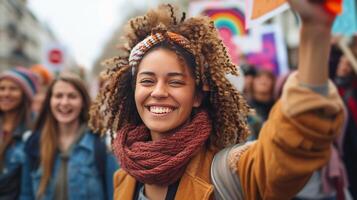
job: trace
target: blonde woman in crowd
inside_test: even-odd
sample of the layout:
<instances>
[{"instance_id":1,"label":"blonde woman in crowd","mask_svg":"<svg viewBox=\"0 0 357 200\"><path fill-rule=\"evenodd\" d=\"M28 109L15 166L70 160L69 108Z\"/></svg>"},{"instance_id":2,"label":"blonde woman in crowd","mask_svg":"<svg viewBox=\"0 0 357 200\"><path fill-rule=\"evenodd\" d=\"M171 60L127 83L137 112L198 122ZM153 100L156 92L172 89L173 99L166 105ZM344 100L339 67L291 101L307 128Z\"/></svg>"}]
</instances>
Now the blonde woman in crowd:
<instances>
[{"instance_id":1,"label":"blonde woman in crowd","mask_svg":"<svg viewBox=\"0 0 357 200\"><path fill-rule=\"evenodd\" d=\"M25 184L28 186L22 191L20 199L31 199L86 200L90 199L97 200L111 199L113 191L112 188L112 177L114 172L118 166L113 156L107 152L105 143L87 127L87 123L89 116L90 99L86 88L84 84L79 78L72 75L63 75L52 82L48 88L44 102L33 132L26 145L27 162L26 163Z\"/></svg>"}]
</instances>

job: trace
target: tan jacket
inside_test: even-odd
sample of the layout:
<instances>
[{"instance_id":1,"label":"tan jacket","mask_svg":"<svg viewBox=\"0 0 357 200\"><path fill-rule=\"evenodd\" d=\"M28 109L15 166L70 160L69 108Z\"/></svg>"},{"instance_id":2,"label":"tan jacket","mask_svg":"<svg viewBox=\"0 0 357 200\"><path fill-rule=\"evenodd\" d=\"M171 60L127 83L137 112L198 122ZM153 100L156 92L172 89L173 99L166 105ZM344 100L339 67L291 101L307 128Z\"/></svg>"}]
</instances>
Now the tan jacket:
<instances>
[{"instance_id":1,"label":"tan jacket","mask_svg":"<svg viewBox=\"0 0 357 200\"><path fill-rule=\"evenodd\" d=\"M313 172L325 165L329 158L330 154L330 146L336 134L341 132L342 124L344 119L343 110L343 103L334 85L329 81L329 93L327 97L322 96L304 87L298 85L297 74L290 76L284 88L282 97L273 108L271 112L268 120L264 125L260 133L259 140L254 144L242 155L237 163L238 174L240 178L244 193L245 199L254 200L258 199L273 200L273 199L280 200L291 199L296 193L300 191Z\"/></svg>"},{"instance_id":2,"label":"tan jacket","mask_svg":"<svg viewBox=\"0 0 357 200\"><path fill-rule=\"evenodd\" d=\"M299 86L296 74L289 78L284 88L282 97L273 108L267 121L264 125L261 131L259 140L242 153L236 161L236 169L243 188L245 199L252 200L260 199L273 200L280 200L291 199L305 184L313 172L321 167L328 161L330 153L330 145L337 132L340 132L343 120L343 103L338 94L336 89L332 83L329 83L329 95L325 97L315 93L306 88ZM205 151L203 150L190 162L186 171L181 180L175 199L178 200L188 199L192 200L213 199L213 187L210 182L210 169L212 158L214 154L212 151ZM120 170L115 174L114 181L115 192L114 199L126 200L132 199L135 186L135 179L122 170Z\"/></svg>"}]
</instances>

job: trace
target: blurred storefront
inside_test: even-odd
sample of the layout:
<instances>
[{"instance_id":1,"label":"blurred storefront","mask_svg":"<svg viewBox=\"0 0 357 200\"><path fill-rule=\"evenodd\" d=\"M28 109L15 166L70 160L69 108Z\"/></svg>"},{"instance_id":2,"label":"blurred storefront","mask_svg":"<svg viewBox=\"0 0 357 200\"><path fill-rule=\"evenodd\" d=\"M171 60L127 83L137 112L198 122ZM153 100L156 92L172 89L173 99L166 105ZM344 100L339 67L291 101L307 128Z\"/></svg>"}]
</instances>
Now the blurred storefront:
<instances>
[{"instance_id":1,"label":"blurred storefront","mask_svg":"<svg viewBox=\"0 0 357 200\"><path fill-rule=\"evenodd\" d=\"M16 65L28 66L36 63L40 63L41 59L42 59L43 49L46 44L56 41L56 38L49 28L45 25L40 23L34 14L28 9L26 0L1 0L0 5L0 71Z\"/></svg>"}]
</instances>

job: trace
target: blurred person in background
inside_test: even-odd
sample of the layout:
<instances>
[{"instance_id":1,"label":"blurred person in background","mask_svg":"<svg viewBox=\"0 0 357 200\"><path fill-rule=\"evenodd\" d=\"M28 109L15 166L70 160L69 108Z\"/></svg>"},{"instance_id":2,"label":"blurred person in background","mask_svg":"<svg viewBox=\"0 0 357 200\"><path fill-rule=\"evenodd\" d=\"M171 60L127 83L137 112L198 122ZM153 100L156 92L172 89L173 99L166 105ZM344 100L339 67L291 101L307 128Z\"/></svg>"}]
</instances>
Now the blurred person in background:
<instances>
[{"instance_id":1,"label":"blurred person in background","mask_svg":"<svg viewBox=\"0 0 357 200\"><path fill-rule=\"evenodd\" d=\"M24 140L23 133L32 127L31 103L38 89L36 77L32 72L25 68L21 67L17 67L6 71L0 74L0 200L10 200L17 199L21 188L21 175L24 167L22 167L25 157L23 150L24 146Z\"/></svg>"},{"instance_id":2,"label":"blurred person in background","mask_svg":"<svg viewBox=\"0 0 357 200\"><path fill-rule=\"evenodd\" d=\"M87 123L89 114L90 100L87 90L83 82L76 76L67 74L61 76L52 82L47 90L42 109L35 124L33 133L26 145L27 162L26 163L25 183L28 187L23 190L19 199L40 199L47 200L51 199L62 200L100 200L111 199L113 191L112 184L113 173L117 168L117 164L112 154L108 152L105 143L87 127Z\"/></svg>"},{"instance_id":3,"label":"blurred person in background","mask_svg":"<svg viewBox=\"0 0 357 200\"><path fill-rule=\"evenodd\" d=\"M30 70L36 74L38 78L40 87L38 92L35 96L31 108L32 106L32 111L37 115L40 111L41 110L41 106L44 100L46 91L50 83L52 82L53 78L53 74L47 69L42 65L38 64L37 64L30 67Z\"/></svg>"},{"instance_id":4,"label":"blurred person in background","mask_svg":"<svg viewBox=\"0 0 357 200\"><path fill-rule=\"evenodd\" d=\"M335 82L338 88L340 94L347 108L348 116L345 131L343 145L343 154L344 160L348 175L350 187L350 190L354 199L357 199L357 156L356 158L357 152L357 77L355 72L353 69L351 64L344 54L340 59L340 60L337 66L335 78Z\"/></svg>"},{"instance_id":5,"label":"blurred person in background","mask_svg":"<svg viewBox=\"0 0 357 200\"><path fill-rule=\"evenodd\" d=\"M252 97L253 89L253 82L257 72L254 65L247 64L243 64L241 67L242 70L244 75L244 82L243 95L248 102L251 101ZM261 128L264 121L260 115L258 115L254 109L251 109L247 116L247 121L250 132L250 134L247 139L247 141L251 141L257 139Z\"/></svg>"},{"instance_id":6,"label":"blurred person in background","mask_svg":"<svg viewBox=\"0 0 357 200\"><path fill-rule=\"evenodd\" d=\"M276 79L274 74L270 71L265 69L259 69L256 75L253 80L252 87L252 94L251 98L248 102L250 106L254 109L255 109L257 115L261 117L263 121L266 121L268 117L270 111L275 102L274 95L275 79Z\"/></svg>"},{"instance_id":7,"label":"blurred person in background","mask_svg":"<svg viewBox=\"0 0 357 200\"><path fill-rule=\"evenodd\" d=\"M246 93L249 98L247 98L248 102L252 109L252 112L247 116L248 123L251 133L247 140L255 140L259 137L259 133L261 128L263 124L267 119L270 111L275 102L274 95L275 79L275 75L271 72L269 70L263 69L256 70L251 66L247 71L248 74L252 74L248 77L248 81L249 85L247 90L251 92Z\"/></svg>"},{"instance_id":8,"label":"blurred person in background","mask_svg":"<svg viewBox=\"0 0 357 200\"><path fill-rule=\"evenodd\" d=\"M252 88L254 77L255 77L257 73L254 65L245 64L241 66L242 72L243 70L244 78L244 85L243 94L245 98L249 101L252 97Z\"/></svg>"}]
</instances>

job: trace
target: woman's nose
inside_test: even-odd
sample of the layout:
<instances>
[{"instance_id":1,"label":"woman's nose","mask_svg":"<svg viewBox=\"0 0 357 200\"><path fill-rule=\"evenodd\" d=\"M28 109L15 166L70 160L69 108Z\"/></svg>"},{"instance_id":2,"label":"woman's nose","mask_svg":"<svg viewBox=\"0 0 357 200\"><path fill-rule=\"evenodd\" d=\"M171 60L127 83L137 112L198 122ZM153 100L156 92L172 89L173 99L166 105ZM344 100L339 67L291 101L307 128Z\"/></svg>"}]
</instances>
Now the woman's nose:
<instances>
[{"instance_id":1,"label":"woman's nose","mask_svg":"<svg viewBox=\"0 0 357 200\"><path fill-rule=\"evenodd\" d=\"M157 83L154 87L153 92L152 90L151 96L157 98L163 98L168 97L168 92L166 87L164 83Z\"/></svg>"},{"instance_id":2,"label":"woman's nose","mask_svg":"<svg viewBox=\"0 0 357 200\"><path fill-rule=\"evenodd\" d=\"M61 104L66 104L70 101L69 100L68 98L64 96L64 97L61 98L60 101Z\"/></svg>"}]
</instances>

